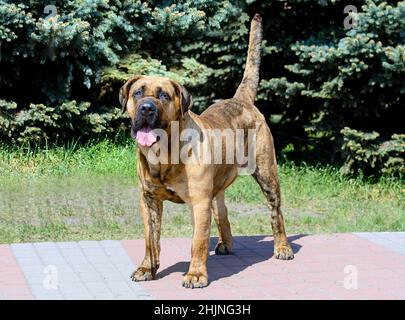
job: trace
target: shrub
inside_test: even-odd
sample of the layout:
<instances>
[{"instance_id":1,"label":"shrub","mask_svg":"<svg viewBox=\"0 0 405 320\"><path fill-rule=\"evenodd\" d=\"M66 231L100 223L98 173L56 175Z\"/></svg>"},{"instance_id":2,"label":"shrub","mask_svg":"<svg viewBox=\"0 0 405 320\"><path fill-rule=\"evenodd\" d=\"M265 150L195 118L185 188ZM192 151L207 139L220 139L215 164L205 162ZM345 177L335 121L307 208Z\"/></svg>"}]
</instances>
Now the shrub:
<instances>
[{"instance_id":1,"label":"shrub","mask_svg":"<svg viewBox=\"0 0 405 320\"><path fill-rule=\"evenodd\" d=\"M344 30L343 21L347 18L342 9L353 1L323 0L256 1L252 0L223 1L209 0L194 1L86 0L54 1L57 11L57 16L47 18L42 1L26 0L18 4L8 0L0 0L0 125L0 134L3 141L27 142L48 139L67 139L73 135L86 139L114 133L129 123L120 115L117 95L118 89L126 79L134 74L154 74L172 77L186 85L194 96L194 111L201 112L217 99L231 97L241 78L246 55L249 19L258 11L264 17L264 35L260 90L258 96L257 105L271 123L277 150L283 150L286 157L315 162L354 163L348 167L364 167L364 161L348 155L347 138L340 132L345 126L361 132L378 132L378 141L390 141L394 135L403 133L405 61L405 1L366 0L354 2L360 13L351 15L358 25L349 30ZM366 171L374 174L384 167L370 163Z\"/></svg>"},{"instance_id":2,"label":"shrub","mask_svg":"<svg viewBox=\"0 0 405 320\"><path fill-rule=\"evenodd\" d=\"M394 159L390 156L404 131L403 121L404 117L405 93L404 81L405 77L405 1L392 1L390 6L386 1L365 1L356 16L357 26L343 34L336 32L336 29L327 30L295 42L289 47L295 56L290 63L284 66L288 73L285 77L275 77L269 80L262 80L262 86L266 95L262 94L262 98L275 96L281 105L287 106L280 124L292 128L291 133L306 138L307 143L300 149L301 153L311 153L311 149L326 156L328 161L345 162L344 171L353 172L362 167L368 173L387 173L400 170L404 155L398 152ZM349 131L344 127L349 127L358 131ZM304 145L298 139L297 145ZM367 143L373 144L368 150ZM374 131L371 135L364 132ZM360 149L351 149L358 145ZM385 145L391 146L386 150Z\"/></svg>"},{"instance_id":3,"label":"shrub","mask_svg":"<svg viewBox=\"0 0 405 320\"><path fill-rule=\"evenodd\" d=\"M403 157L405 153L405 134L393 134L390 140L383 140L377 132L366 133L346 127L342 131L344 138L344 142L342 148L345 158L345 162L341 169L344 174L357 174L359 173L368 175L377 172L381 172L390 176L405 177L405 161Z\"/></svg>"},{"instance_id":4,"label":"shrub","mask_svg":"<svg viewBox=\"0 0 405 320\"><path fill-rule=\"evenodd\" d=\"M90 102L82 102L79 103L74 100L62 103L56 107L52 107L41 104L30 104L28 108L15 114L14 112L17 107L16 103L0 100L0 139L15 143L29 143L31 142L40 143L46 140L65 142L80 137L83 139L93 137L99 134L105 136L116 132L118 125L111 125L115 122L120 123L123 118L121 111L117 109L113 111L103 113L99 112L89 112Z\"/></svg>"}]
</instances>

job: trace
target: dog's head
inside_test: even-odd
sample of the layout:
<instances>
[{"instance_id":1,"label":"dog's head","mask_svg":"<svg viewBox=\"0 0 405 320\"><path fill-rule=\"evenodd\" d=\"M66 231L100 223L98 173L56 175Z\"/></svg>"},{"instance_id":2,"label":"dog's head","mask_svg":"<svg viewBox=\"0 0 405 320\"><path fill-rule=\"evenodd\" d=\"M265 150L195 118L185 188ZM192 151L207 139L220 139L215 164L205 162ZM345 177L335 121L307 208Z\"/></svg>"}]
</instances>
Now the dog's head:
<instances>
[{"instance_id":1,"label":"dog's head","mask_svg":"<svg viewBox=\"0 0 405 320\"><path fill-rule=\"evenodd\" d=\"M184 87L175 81L167 78L147 76L134 76L125 83L121 88L119 94L119 100L122 106L123 112L126 109L131 120L131 135L142 147L150 147L158 140L158 136L152 130L157 129L169 130L169 126L172 121L179 121L189 109L192 103L192 97Z\"/></svg>"}]
</instances>

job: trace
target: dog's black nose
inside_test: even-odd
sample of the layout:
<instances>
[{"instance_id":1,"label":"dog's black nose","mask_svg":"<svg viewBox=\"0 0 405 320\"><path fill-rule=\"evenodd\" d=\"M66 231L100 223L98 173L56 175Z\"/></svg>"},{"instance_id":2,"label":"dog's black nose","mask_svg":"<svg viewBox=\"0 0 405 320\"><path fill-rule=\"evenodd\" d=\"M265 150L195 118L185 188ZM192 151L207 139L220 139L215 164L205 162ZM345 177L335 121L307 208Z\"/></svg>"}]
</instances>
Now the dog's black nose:
<instances>
[{"instance_id":1,"label":"dog's black nose","mask_svg":"<svg viewBox=\"0 0 405 320\"><path fill-rule=\"evenodd\" d=\"M146 115L147 114L152 113L156 111L156 106L154 104L148 102L141 104L139 107L139 109L141 113Z\"/></svg>"}]
</instances>

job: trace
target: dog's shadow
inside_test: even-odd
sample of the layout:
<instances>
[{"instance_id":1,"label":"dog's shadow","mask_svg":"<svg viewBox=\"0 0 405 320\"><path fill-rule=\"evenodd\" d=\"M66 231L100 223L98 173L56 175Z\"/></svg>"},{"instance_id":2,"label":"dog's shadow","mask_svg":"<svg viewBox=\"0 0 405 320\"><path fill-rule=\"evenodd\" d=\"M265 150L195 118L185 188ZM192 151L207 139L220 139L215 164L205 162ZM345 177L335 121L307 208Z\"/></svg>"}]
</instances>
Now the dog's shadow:
<instances>
[{"instance_id":1,"label":"dog's shadow","mask_svg":"<svg viewBox=\"0 0 405 320\"><path fill-rule=\"evenodd\" d=\"M251 266L269 259L273 256L274 248L274 244L273 240L269 240L264 236L237 236L233 238L234 240L234 244L233 253L229 255L216 255L212 253L215 248L218 238L214 237L210 238L210 254L207 261L207 265L210 283L211 282L231 276L238 273ZM188 270L189 265L189 261L181 261L159 272L158 273L156 278L160 279L172 273L181 272L185 275ZM300 250L301 246L293 242L296 240L306 235L301 234L288 237L291 246L295 255Z\"/></svg>"}]
</instances>

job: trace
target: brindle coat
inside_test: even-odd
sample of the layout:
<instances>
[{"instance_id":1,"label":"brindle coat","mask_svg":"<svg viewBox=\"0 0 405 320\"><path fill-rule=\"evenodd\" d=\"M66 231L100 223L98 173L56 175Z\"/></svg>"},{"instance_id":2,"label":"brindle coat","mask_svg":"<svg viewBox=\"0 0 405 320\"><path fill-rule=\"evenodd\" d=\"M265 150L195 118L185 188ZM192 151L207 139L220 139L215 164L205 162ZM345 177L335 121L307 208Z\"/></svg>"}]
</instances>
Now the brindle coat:
<instances>
[{"instance_id":1,"label":"brindle coat","mask_svg":"<svg viewBox=\"0 0 405 320\"><path fill-rule=\"evenodd\" d=\"M199 116L189 110L193 100L187 90L176 82L167 78L146 76L137 76L127 81L120 91L120 102L127 111L134 127L138 108L146 98L156 104L160 119L158 127L164 129L170 138L171 130L171 121L179 121L180 130L187 128L244 129L257 128L256 149L256 168L253 175L261 188L268 202L274 238L274 256L279 259L293 259L293 253L286 237L283 218L280 208L280 192L273 138L263 116L254 105L259 80L260 46L262 35L261 17L257 14L253 19L251 25L248 55L243 79L233 98L215 103ZM183 279L183 286L190 288L203 287L208 285L208 276L206 264L208 253L212 212L219 231L219 240L215 250L216 254L228 254L232 252L232 236L224 199L225 189L237 178L238 164L160 164L154 165L148 162L146 156L149 148L138 145L138 172L141 188L140 209L144 224L144 233L146 244L146 252L145 257L139 268L132 275L133 281L143 281L153 279L159 267L160 237L163 201L167 200L179 203L185 203L191 208L194 228L191 253L191 261L188 272ZM162 90L166 91L168 99L159 99L158 93ZM133 94L142 87L142 98ZM159 145L159 140L152 147ZM210 143L209 139L202 143Z\"/></svg>"}]
</instances>

